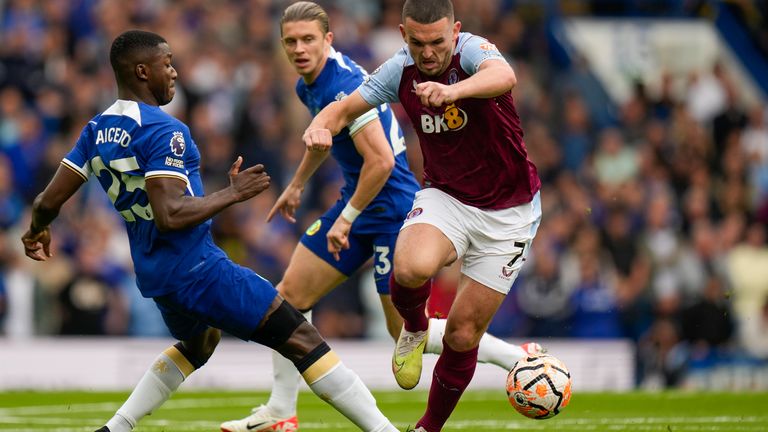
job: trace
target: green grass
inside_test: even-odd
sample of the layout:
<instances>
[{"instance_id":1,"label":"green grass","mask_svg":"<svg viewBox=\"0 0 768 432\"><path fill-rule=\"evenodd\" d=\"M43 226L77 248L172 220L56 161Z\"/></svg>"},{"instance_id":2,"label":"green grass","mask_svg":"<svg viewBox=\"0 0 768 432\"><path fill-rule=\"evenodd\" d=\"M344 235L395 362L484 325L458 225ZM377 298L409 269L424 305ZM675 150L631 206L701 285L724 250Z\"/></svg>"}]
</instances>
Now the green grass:
<instances>
[{"instance_id":1,"label":"green grass","mask_svg":"<svg viewBox=\"0 0 768 432\"><path fill-rule=\"evenodd\" d=\"M685 393L681 392L612 394L608 393L575 393L569 406L557 417L541 421L526 419L515 412L508 403L503 392L467 391L444 429L448 431L642 431L676 432L681 431L768 431L768 393ZM126 397L125 393L67 392L0 392L0 431L92 432L110 417ZM220 421L246 416L252 406L266 400L266 393L211 391L200 392L181 391L154 414L142 420L136 432L189 432L218 431ZM356 431L348 421L310 393L301 393L299 403L300 426L302 431ZM426 401L426 392L375 392L380 408L401 430L421 417Z\"/></svg>"}]
</instances>

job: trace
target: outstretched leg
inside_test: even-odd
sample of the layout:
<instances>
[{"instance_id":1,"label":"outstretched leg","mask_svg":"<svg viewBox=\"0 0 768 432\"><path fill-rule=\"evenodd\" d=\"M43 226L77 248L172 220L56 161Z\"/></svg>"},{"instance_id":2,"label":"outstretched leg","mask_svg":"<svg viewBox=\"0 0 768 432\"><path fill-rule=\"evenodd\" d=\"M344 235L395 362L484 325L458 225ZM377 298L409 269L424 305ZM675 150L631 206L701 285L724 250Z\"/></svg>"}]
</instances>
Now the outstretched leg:
<instances>
[{"instance_id":1,"label":"outstretched leg","mask_svg":"<svg viewBox=\"0 0 768 432\"><path fill-rule=\"evenodd\" d=\"M477 362L493 364L507 371L511 370L517 361L526 356L536 354L544 351L540 345L531 342L521 345L512 344L484 332L479 344ZM429 328L424 354L441 354L443 350L443 339L446 327L446 319L428 318ZM385 314L386 323L389 334L396 342L404 321L392 304L390 295L380 295L381 301Z\"/></svg>"},{"instance_id":2,"label":"outstretched leg","mask_svg":"<svg viewBox=\"0 0 768 432\"><path fill-rule=\"evenodd\" d=\"M213 353L221 337L221 332L217 329L209 328L198 335L171 346L158 356L140 380L126 401L100 431L109 432L128 432L134 429L139 420L161 406L190 374L204 365Z\"/></svg>"},{"instance_id":3,"label":"outstretched leg","mask_svg":"<svg viewBox=\"0 0 768 432\"><path fill-rule=\"evenodd\" d=\"M417 423L417 427L422 427L428 432L436 432L440 431L454 409L464 391L473 377L478 356L478 345L494 314L504 299L505 295L489 288L463 275L458 293L447 320L446 333L443 339L443 350L433 372L433 378L428 399L427 409L424 415Z\"/></svg>"},{"instance_id":4,"label":"outstretched leg","mask_svg":"<svg viewBox=\"0 0 768 432\"><path fill-rule=\"evenodd\" d=\"M318 300L344 281L348 277L300 242L294 251L283 279L276 288L282 297L290 304L303 313L306 321L311 323L311 308ZM292 362L276 351L272 351L273 378L270 396L266 404L254 408L251 415L243 419L224 422L221 427L225 430L236 431L247 427L248 424L262 424L264 429L293 430L298 429L297 402L301 379L301 375ZM248 432L259 432L255 428ZM323 243L322 248L328 247Z\"/></svg>"},{"instance_id":5,"label":"outstretched leg","mask_svg":"<svg viewBox=\"0 0 768 432\"><path fill-rule=\"evenodd\" d=\"M312 391L339 411L363 431L378 432L393 432L398 431L377 408L375 399L356 374L345 366L322 338L314 327L295 309L286 302L278 298L279 304L267 317L251 339L272 348L292 362ZM228 422L222 425L222 431L239 432L240 422Z\"/></svg>"}]
</instances>

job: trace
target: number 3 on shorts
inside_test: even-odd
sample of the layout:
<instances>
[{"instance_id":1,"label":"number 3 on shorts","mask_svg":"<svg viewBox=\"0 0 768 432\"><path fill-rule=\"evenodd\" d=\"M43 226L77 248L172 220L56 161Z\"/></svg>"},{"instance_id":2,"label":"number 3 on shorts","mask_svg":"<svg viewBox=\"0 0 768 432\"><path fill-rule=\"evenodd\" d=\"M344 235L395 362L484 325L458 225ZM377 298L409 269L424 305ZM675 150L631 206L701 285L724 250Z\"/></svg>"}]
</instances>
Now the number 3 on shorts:
<instances>
[{"instance_id":1,"label":"number 3 on shorts","mask_svg":"<svg viewBox=\"0 0 768 432\"><path fill-rule=\"evenodd\" d=\"M375 271L380 275L384 275L388 273L391 269L391 262L388 256L389 256L390 248L387 246L375 246L374 250L376 255Z\"/></svg>"}]
</instances>

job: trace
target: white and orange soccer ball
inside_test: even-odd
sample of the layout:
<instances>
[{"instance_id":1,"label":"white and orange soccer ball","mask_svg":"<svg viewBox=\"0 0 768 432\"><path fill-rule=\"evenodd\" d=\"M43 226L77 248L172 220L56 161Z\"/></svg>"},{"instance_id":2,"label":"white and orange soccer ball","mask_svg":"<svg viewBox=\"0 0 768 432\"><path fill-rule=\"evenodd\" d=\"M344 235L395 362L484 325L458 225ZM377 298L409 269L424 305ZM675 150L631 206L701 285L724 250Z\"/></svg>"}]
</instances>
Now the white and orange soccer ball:
<instances>
[{"instance_id":1,"label":"white and orange soccer ball","mask_svg":"<svg viewBox=\"0 0 768 432\"><path fill-rule=\"evenodd\" d=\"M556 415L569 404L571 396L571 375L562 361L550 355L543 354L526 357L518 361L508 375L506 383L506 390L509 401L516 410L527 417L537 419L546 419Z\"/></svg>"}]
</instances>

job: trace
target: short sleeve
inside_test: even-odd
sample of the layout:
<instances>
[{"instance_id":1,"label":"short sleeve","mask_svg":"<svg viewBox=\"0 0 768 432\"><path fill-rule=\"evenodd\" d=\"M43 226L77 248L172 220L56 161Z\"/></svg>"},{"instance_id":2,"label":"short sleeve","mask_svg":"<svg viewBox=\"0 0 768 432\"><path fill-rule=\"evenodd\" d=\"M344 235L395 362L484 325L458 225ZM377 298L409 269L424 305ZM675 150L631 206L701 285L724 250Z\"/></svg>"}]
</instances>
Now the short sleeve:
<instances>
[{"instance_id":1,"label":"short sleeve","mask_svg":"<svg viewBox=\"0 0 768 432\"><path fill-rule=\"evenodd\" d=\"M403 48L396 54L380 66L370 75L366 77L359 89L361 95L366 102L373 106L378 106L385 103L394 102L399 102L398 92L404 68L408 59L407 49Z\"/></svg>"},{"instance_id":2,"label":"short sleeve","mask_svg":"<svg viewBox=\"0 0 768 432\"><path fill-rule=\"evenodd\" d=\"M180 125L168 124L157 134L157 138L148 144L147 148L143 149L145 164L145 178L164 177L177 178L189 184L188 172L186 165L186 157L188 153L188 143L192 142L188 128L184 127Z\"/></svg>"},{"instance_id":3,"label":"short sleeve","mask_svg":"<svg viewBox=\"0 0 768 432\"><path fill-rule=\"evenodd\" d=\"M86 182L91 173L89 161L90 160L88 148L88 143L92 141L92 132L90 128L91 122L83 128L83 129L75 145L65 157L62 161L62 165L70 169L82 177Z\"/></svg>"},{"instance_id":4,"label":"short sleeve","mask_svg":"<svg viewBox=\"0 0 768 432\"><path fill-rule=\"evenodd\" d=\"M495 45L484 38L479 36L463 33L464 40L459 39L460 55L460 60L462 68L465 72L471 75L475 74L482 63L488 60L497 60L506 61L506 60Z\"/></svg>"}]
</instances>

